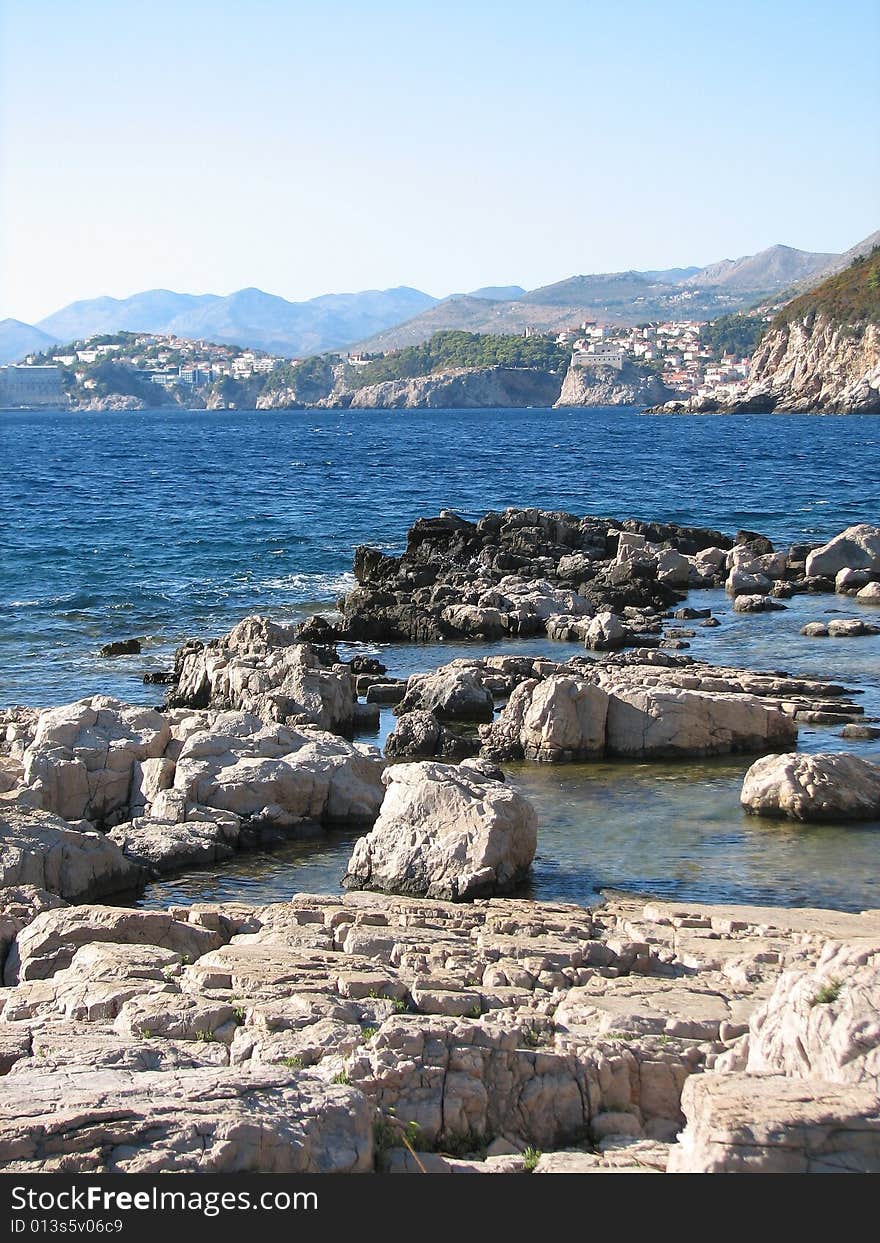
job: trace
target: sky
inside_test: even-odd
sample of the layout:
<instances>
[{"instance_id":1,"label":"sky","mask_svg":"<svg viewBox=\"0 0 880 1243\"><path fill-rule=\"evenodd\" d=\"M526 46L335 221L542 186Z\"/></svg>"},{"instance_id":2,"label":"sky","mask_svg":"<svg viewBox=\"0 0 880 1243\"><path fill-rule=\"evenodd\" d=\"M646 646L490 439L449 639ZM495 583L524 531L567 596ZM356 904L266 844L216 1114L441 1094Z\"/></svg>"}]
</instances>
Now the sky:
<instances>
[{"instance_id":1,"label":"sky","mask_svg":"<svg viewBox=\"0 0 880 1243\"><path fill-rule=\"evenodd\" d=\"M295 301L331 292L410 285L439 296L498 283L536 287L579 273L708 264L784 243L809 250L842 251L880 226L880 0L740 0L733 6L678 0L650 2L423 0L240 0L0 0L0 314L34 322L73 300L158 288L223 294L252 285Z\"/></svg>"}]
</instances>

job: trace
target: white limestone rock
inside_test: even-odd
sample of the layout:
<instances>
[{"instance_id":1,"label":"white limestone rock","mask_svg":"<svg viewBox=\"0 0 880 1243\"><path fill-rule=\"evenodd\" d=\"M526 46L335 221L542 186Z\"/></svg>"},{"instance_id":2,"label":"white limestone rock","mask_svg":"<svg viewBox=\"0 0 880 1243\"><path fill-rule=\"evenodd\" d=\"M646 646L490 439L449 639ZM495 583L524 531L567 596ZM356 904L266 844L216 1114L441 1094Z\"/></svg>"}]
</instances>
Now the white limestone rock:
<instances>
[{"instance_id":1,"label":"white limestone rock","mask_svg":"<svg viewBox=\"0 0 880 1243\"><path fill-rule=\"evenodd\" d=\"M609 701L606 733L607 753L615 756L670 758L688 756L705 756L760 751L788 746L797 740L797 728L792 719L775 708L768 707L752 694L721 694L653 686L640 688L613 688Z\"/></svg>"},{"instance_id":2,"label":"white limestone rock","mask_svg":"<svg viewBox=\"0 0 880 1243\"><path fill-rule=\"evenodd\" d=\"M808 821L835 821L880 819L880 765L860 757L843 753L805 754L792 752L765 756L755 762L746 773L741 792L741 803L750 813Z\"/></svg>"},{"instance_id":3,"label":"white limestone rock","mask_svg":"<svg viewBox=\"0 0 880 1243\"><path fill-rule=\"evenodd\" d=\"M86 830L86 824L76 827L49 813L22 807L9 806L0 811L0 886L32 886L71 901L78 901L136 888L143 878L143 871L137 864L125 858L117 844L101 833Z\"/></svg>"},{"instance_id":4,"label":"white limestone rock","mask_svg":"<svg viewBox=\"0 0 880 1243\"><path fill-rule=\"evenodd\" d=\"M41 806L69 820L85 819L109 825L128 817L135 764L160 759L171 738L170 722L160 713L148 708L129 706L107 696L96 696L40 713L33 741L24 754L24 784L39 794ZM141 767L138 788L142 791L144 776Z\"/></svg>"},{"instance_id":5,"label":"white limestone rock","mask_svg":"<svg viewBox=\"0 0 880 1243\"><path fill-rule=\"evenodd\" d=\"M368 745L351 743L335 735L320 730L296 730L283 725L268 725L254 715L232 712L211 714L202 728L186 736L176 765L173 792L183 797L186 805L197 804L241 817L259 817L290 825L309 820L331 823L369 823L375 818L382 800L381 774L385 764L378 750ZM165 803L155 803L153 815L167 819Z\"/></svg>"},{"instance_id":6,"label":"white limestone rock","mask_svg":"<svg viewBox=\"0 0 880 1243\"><path fill-rule=\"evenodd\" d=\"M574 676L554 675L542 680L529 679L516 687L497 721L482 730L482 754L498 761L524 758L541 762L569 761L601 756L605 749L605 729L609 696L598 687Z\"/></svg>"},{"instance_id":7,"label":"white limestone rock","mask_svg":"<svg viewBox=\"0 0 880 1243\"><path fill-rule=\"evenodd\" d=\"M880 527L869 524L858 524L848 528L824 545L810 552L806 560L805 571L807 576L835 576L843 569L880 571Z\"/></svg>"},{"instance_id":8,"label":"white limestone rock","mask_svg":"<svg viewBox=\"0 0 880 1243\"><path fill-rule=\"evenodd\" d=\"M509 893L526 877L537 847L537 816L529 801L503 783L488 777L470 760L456 767L429 762L402 764L387 769L383 779L388 789L374 830L356 843L344 882L350 888L366 888L459 901L481 896Z\"/></svg>"},{"instance_id":9,"label":"white limestone rock","mask_svg":"<svg viewBox=\"0 0 880 1243\"><path fill-rule=\"evenodd\" d=\"M207 1068L158 1072L118 1070L18 1074L6 1082L0 1107L0 1168L7 1172L154 1173L358 1173L373 1168L373 1109L361 1093L346 1087L326 1084L307 1074L256 1065L242 1068Z\"/></svg>"}]
</instances>

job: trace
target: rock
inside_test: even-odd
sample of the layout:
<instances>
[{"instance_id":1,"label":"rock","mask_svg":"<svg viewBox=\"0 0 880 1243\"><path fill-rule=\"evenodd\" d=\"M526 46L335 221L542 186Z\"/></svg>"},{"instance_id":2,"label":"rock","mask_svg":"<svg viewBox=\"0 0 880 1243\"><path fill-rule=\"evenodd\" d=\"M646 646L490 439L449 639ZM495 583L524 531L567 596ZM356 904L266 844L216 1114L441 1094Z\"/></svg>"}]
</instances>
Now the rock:
<instances>
[{"instance_id":1,"label":"rock","mask_svg":"<svg viewBox=\"0 0 880 1243\"><path fill-rule=\"evenodd\" d=\"M379 731L381 718L378 704L355 702L353 710L353 731L354 735L363 734L374 734Z\"/></svg>"},{"instance_id":2,"label":"rock","mask_svg":"<svg viewBox=\"0 0 880 1243\"><path fill-rule=\"evenodd\" d=\"M851 567L847 567L838 571L835 577L835 591L839 593L853 594L870 582L872 577L872 571L865 569L855 569Z\"/></svg>"},{"instance_id":3,"label":"rock","mask_svg":"<svg viewBox=\"0 0 880 1243\"><path fill-rule=\"evenodd\" d=\"M373 1109L361 1094L349 1088L325 1084L307 1074L256 1066L252 1067L136 1073L120 1070L20 1074L6 1082L0 1109L0 1166L8 1172L155 1173L181 1172L226 1173L356 1173L371 1170Z\"/></svg>"},{"instance_id":4,"label":"rock","mask_svg":"<svg viewBox=\"0 0 880 1243\"><path fill-rule=\"evenodd\" d=\"M18 933L40 913L45 910L57 909L66 905L62 898L44 889L28 884L12 885L0 888L0 980L8 949Z\"/></svg>"},{"instance_id":5,"label":"rock","mask_svg":"<svg viewBox=\"0 0 880 1243\"><path fill-rule=\"evenodd\" d=\"M857 591L856 595L856 599L862 603L875 605L880 604L880 582L871 582Z\"/></svg>"},{"instance_id":6,"label":"rock","mask_svg":"<svg viewBox=\"0 0 880 1243\"><path fill-rule=\"evenodd\" d=\"M143 878L143 869L124 857L117 844L100 833L75 828L52 814L25 808L7 807L0 810L0 886L32 886L71 901L79 901L138 888Z\"/></svg>"},{"instance_id":7,"label":"rock","mask_svg":"<svg viewBox=\"0 0 880 1243\"><path fill-rule=\"evenodd\" d=\"M139 818L114 828L108 835L120 848L126 859L140 866L151 877L170 875L190 867L207 865L225 860L233 856L237 847L240 829L237 817L218 815L216 820L202 819L190 822L167 821L156 818Z\"/></svg>"},{"instance_id":8,"label":"rock","mask_svg":"<svg viewBox=\"0 0 880 1243\"><path fill-rule=\"evenodd\" d=\"M828 624L828 633L830 637L860 637L880 634L880 627L865 622L861 619L833 619Z\"/></svg>"},{"instance_id":9,"label":"rock","mask_svg":"<svg viewBox=\"0 0 880 1243\"><path fill-rule=\"evenodd\" d=\"M100 905L83 905L42 911L20 932L8 957L4 977L7 985L23 980L45 980L68 967L81 946L94 947L95 943L146 944L170 950L190 960L195 959L222 944L230 934L175 919L167 912L140 911Z\"/></svg>"},{"instance_id":10,"label":"rock","mask_svg":"<svg viewBox=\"0 0 880 1243\"><path fill-rule=\"evenodd\" d=\"M412 711L423 711L432 713L439 719L453 719L473 721L491 721L494 714L494 703L492 693L482 685L478 668L457 667L454 663L432 673L416 674L408 679L405 695L395 709L395 714L401 716Z\"/></svg>"},{"instance_id":11,"label":"rock","mask_svg":"<svg viewBox=\"0 0 880 1243\"><path fill-rule=\"evenodd\" d=\"M134 764L160 758L172 737L168 719L154 710L130 706L105 696L95 696L39 714L34 739L24 754L24 784L38 793L42 807L69 820L86 819L104 825L128 818Z\"/></svg>"},{"instance_id":12,"label":"rock","mask_svg":"<svg viewBox=\"0 0 880 1243\"><path fill-rule=\"evenodd\" d=\"M862 724L851 723L844 726L841 732L841 736L848 739L865 740L871 740L876 738L880 738L880 728L873 726Z\"/></svg>"},{"instance_id":13,"label":"rock","mask_svg":"<svg viewBox=\"0 0 880 1243\"><path fill-rule=\"evenodd\" d=\"M764 595L737 594L733 604L733 611L741 613L752 613L785 610L786 606L778 601Z\"/></svg>"},{"instance_id":14,"label":"rock","mask_svg":"<svg viewBox=\"0 0 880 1243\"><path fill-rule=\"evenodd\" d=\"M668 1170L672 1173L880 1173L880 1098L870 1089L835 1084L816 1079L807 1082L782 1077L708 1074L688 1078L681 1101L688 1122L679 1143L671 1149Z\"/></svg>"},{"instance_id":15,"label":"rock","mask_svg":"<svg viewBox=\"0 0 880 1243\"><path fill-rule=\"evenodd\" d=\"M658 556L656 564L658 581L673 587L685 589L689 586L691 574L691 564L682 554L672 549L662 551Z\"/></svg>"},{"instance_id":16,"label":"rock","mask_svg":"<svg viewBox=\"0 0 880 1243\"><path fill-rule=\"evenodd\" d=\"M99 652L100 657L114 657L128 655L140 654L142 650L142 646L140 640L133 638L131 639L113 641L102 646Z\"/></svg>"},{"instance_id":17,"label":"rock","mask_svg":"<svg viewBox=\"0 0 880 1243\"><path fill-rule=\"evenodd\" d=\"M256 715L269 723L311 724L328 731L351 734L355 690L348 667L324 668L318 648L297 641L297 627L277 625L265 617L255 616L244 619L225 637L207 644L188 644L177 650L175 665L178 676L176 688L167 696L168 707L233 709Z\"/></svg>"},{"instance_id":18,"label":"rock","mask_svg":"<svg viewBox=\"0 0 880 1243\"><path fill-rule=\"evenodd\" d=\"M768 707L752 695L720 695L699 691L647 687L643 689L613 688L609 699L606 735L607 754L617 756L666 758L762 751L787 746L796 741L797 727L793 721L776 708Z\"/></svg>"},{"instance_id":19,"label":"rock","mask_svg":"<svg viewBox=\"0 0 880 1243\"><path fill-rule=\"evenodd\" d=\"M244 817L257 817L292 824L308 820L326 823L369 823L374 819L382 799L381 773L384 765L379 752L373 747L350 742L319 729L298 731L282 725L265 725L259 718L242 713L209 713L201 730L197 728L186 737L176 765L173 791L187 802ZM156 818L163 818L163 806L153 807Z\"/></svg>"},{"instance_id":20,"label":"rock","mask_svg":"<svg viewBox=\"0 0 880 1243\"><path fill-rule=\"evenodd\" d=\"M769 593L773 585L772 580L759 571L751 571L740 566L732 569L725 583L725 588L728 593L736 597L742 595L765 595Z\"/></svg>"},{"instance_id":21,"label":"rock","mask_svg":"<svg viewBox=\"0 0 880 1243\"><path fill-rule=\"evenodd\" d=\"M394 730L386 739L385 754L390 757L400 758L425 759L437 757L451 760L462 759L475 754L479 747L477 740L466 737L442 724L432 712L412 711L401 716Z\"/></svg>"},{"instance_id":22,"label":"rock","mask_svg":"<svg viewBox=\"0 0 880 1243\"><path fill-rule=\"evenodd\" d=\"M762 1075L783 1075L839 1083L856 1084L880 1094L880 1026L868 1016L875 1015L880 991L880 942L843 944L828 942L815 968L786 971L780 976L771 997L750 1017L746 1073Z\"/></svg>"},{"instance_id":23,"label":"rock","mask_svg":"<svg viewBox=\"0 0 880 1243\"><path fill-rule=\"evenodd\" d=\"M356 843L344 882L350 888L366 888L460 901L498 893L509 893L526 877L537 847L536 813L524 797L475 769L458 768L427 762L398 765L387 770L383 779L388 789L374 830Z\"/></svg>"},{"instance_id":24,"label":"rock","mask_svg":"<svg viewBox=\"0 0 880 1243\"><path fill-rule=\"evenodd\" d=\"M585 646L593 650L613 650L624 646L629 638L628 631L619 617L609 611L603 611L596 614L587 627L585 635Z\"/></svg>"},{"instance_id":25,"label":"rock","mask_svg":"<svg viewBox=\"0 0 880 1243\"><path fill-rule=\"evenodd\" d=\"M574 676L554 675L540 681L530 679L516 687L497 721L482 730L482 755L501 761L526 758L534 761L553 762L579 760L603 755L605 748L605 729L609 698L603 690Z\"/></svg>"},{"instance_id":26,"label":"rock","mask_svg":"<svg viewBox=\"0 0 880 1243\"><path fill-rule=\"evenodd\" d=\"M741 803L752 814L783 817L805 821L839 821L869 819L880 819L880 765L849 754L812 754L789 753L762 757L749 768L742 784Z\"/></svg>"},{"instance_id":27,"label":"rock","mask_svg":"<svg viewBox=\"0 0 880 1243\"><path fill-rule=\"evenodd\" d=\"M404 681L395 681L393 682L380 682L372 684L367 690L366 701L368 705L388 705L400 703L406 695L407 685Z\"/></svg>"},{"instance_id":28,"label":"rock","mask_svg":"<svg viewBox=\"0 0 880 1243\"><path fill-rule=\"evenodd\" d=\"M880 527L867 524L858 524L848 528L826 544L810 552L806 560L806 576L835 576L843 569L880 571Z\"/></svg>"}]
</instances>

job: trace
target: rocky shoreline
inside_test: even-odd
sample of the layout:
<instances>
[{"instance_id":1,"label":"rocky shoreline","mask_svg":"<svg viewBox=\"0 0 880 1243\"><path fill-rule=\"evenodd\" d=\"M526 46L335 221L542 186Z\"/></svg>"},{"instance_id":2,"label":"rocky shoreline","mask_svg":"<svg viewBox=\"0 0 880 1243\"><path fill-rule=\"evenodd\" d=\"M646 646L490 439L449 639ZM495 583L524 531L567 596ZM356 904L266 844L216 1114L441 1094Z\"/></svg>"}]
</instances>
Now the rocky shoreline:
<instances>
[{"instance_id":1,"label":"rocky shoreline","mask_svg":"<svg viewBox=\"0 0 880 1243\"><path fill-rule=\"evenodd\" d=\"M530 801L504 780L503 764L682 759L731 753L752 756L741 799L749 813L806 821L880 820L880 765L854 754L796 752L799 725L872 732L857 694L837 681L713 665L686 655L689 628L713 625L712 612L683 604L686 592L723 585L741 612L759 612L799 594L854 596L870 604L880 592L880 528L856 525L824 545L776 549L764 535L513 509L472 523L450 513L415 523L401 556L359 547L354 564L357 585L332 613L294 627L249 617L222 638L179 648L162 709L139 708L97 695L60 708L5 710L0 755L0 1064L8 1085L0 1109L0 1170L514 1172L880 1170L880 914L640 902L611 896L596 909L518 899L542 830ZM287 904L196 904L157 912L94 904L190 866L215 863L317 824L361 827L340 897L298 894ZM566 660L479 653L397 681L374 656L339 657L339 642L474 640L541 634L572 644ZM383 753L356 738L375 724L380 706L392 706L397 722ZM873 629L863 624L834 632L850 642Z\"/></svg>"}]
</instances>

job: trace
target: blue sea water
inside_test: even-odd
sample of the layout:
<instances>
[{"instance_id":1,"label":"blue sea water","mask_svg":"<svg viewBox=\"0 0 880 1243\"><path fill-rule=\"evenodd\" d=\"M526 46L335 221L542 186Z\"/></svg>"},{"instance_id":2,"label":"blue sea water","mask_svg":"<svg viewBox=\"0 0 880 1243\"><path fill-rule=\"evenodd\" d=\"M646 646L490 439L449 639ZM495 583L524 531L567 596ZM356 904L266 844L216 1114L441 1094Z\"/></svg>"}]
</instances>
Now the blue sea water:
<instances>
[{"instance_id":1,"label":"blue sea water","mask_svg":"<svg viewBox=\"0 0 880 1243\"><path fill-rule=\"evenodd\" d=\"M350 586L352 551L361 542L399 551L411 521L448 506L469 517L513 504L707 525L732 533L741 526L764 532L778 543L826 539L853 521L880 521L880 440L876 418L822 416L656 417L625 410L372 411L43 413L0 413L0 704L56 704L101 690L134 702L156 702L160 692L141 683L144 671L165 667L176 644L186 637L218 635L250 611L292 619L329 605ZM784 901L855 907L880 904L877 828L789 830L743 817L736 799L744 763L695 767L610 766L513 774L540 806L542 834L534 881L535 895L587 899L599 884L695 899ZM771 618L724 615L720 630L699 632L693 654L754 667L782 667L848 681L880 712L880 643L872 639L816 646L799 638L799 625L836 604L822 596ZM254 898L280 897L298 888L335 888L351 841L337 835L162 885L146 894L148 904L246 892ZM390 668L399 674L441 663L458 651L397 646L383 651ZM129 636L145 641L142 655L110 661L97 656L102 643ZM829 731L805 731L803 746L841 746Z\"/></svg>"}]
</instances>

